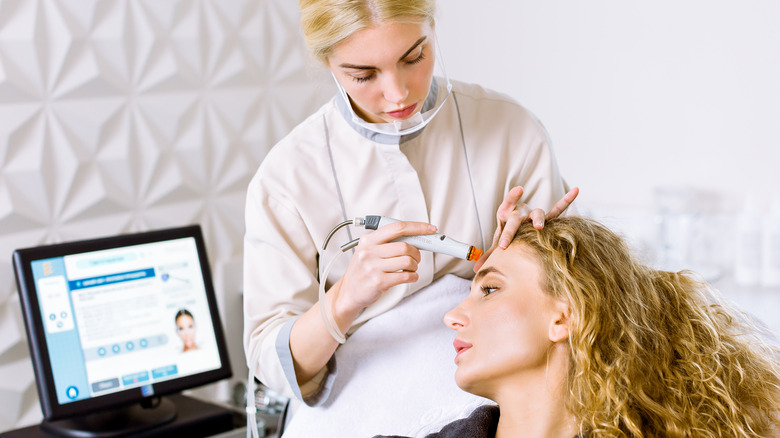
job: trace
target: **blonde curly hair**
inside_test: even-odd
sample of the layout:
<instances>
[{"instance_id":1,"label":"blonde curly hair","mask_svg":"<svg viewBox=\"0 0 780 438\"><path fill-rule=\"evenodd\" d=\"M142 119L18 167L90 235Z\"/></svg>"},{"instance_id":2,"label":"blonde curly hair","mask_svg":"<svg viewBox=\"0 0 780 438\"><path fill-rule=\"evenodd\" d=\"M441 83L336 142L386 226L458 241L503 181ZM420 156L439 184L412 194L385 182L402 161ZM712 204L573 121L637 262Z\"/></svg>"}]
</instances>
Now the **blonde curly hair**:
<instances>
[{"instance_id":1,"label":"blonde curly hair","mask_svg":"<svg viewBox=\"0 0 780 438\"><path fill-rule=\"evenodd\" d=\"M724 305L714 290L691 272L665 272L652 269L638 262L622 238L595 221L576 217L563 217L547 221L542 230L535 230L529 223L521 227L513 240L529 247L538 256L544 273L541 287L545 292L570 303L572 323L569 341L572 354L568 381L567 406L580 423L580 435L592 437L764 437L780 435L780 349L766 340L771 334L754 323L744 314Z\"/></svg>"}]
</instances>

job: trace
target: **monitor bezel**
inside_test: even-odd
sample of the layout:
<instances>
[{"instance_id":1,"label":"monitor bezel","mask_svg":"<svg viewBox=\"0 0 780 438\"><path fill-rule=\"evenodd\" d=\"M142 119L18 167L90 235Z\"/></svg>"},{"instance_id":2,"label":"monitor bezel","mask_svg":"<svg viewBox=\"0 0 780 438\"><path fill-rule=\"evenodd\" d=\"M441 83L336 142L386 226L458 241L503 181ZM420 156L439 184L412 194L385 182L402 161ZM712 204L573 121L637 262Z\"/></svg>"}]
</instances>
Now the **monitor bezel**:
<instances>
[{"instance_id":1,"label":"monitor bezel","mask_svg":"<svg viewBox=\"0 0 780 438\"><path fill-rule=\"evenodd\" d=\"M41 406L45 420L55 420L82 415L139 402L197 387L232 377L231 367L203 235L199 225L184 226L137 233L124 234L20 249L13 252L13 263L36 381ZM32 269L32 262L40 260L96 251L192 237L195 241L221 367L217 369L151 384L154 393L145 396L139 386L96 397L60 404L57 398L48 346Z\"/></svg>"}]
</instances>

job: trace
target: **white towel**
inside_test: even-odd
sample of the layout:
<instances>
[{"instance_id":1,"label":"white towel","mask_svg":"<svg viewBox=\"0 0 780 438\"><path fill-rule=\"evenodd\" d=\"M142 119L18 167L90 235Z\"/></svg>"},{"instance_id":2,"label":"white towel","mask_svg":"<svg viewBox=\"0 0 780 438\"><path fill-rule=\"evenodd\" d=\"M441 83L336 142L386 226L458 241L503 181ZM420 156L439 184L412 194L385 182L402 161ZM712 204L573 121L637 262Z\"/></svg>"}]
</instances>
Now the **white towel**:
<instances>
[{"instance_id":1,"label":"white towel","mask_svg":"<svg viewBox=\"0 0 780 438\"><path fill-rule=\"evenodd\" d=\"M443 315L461 302L468 294L470 282L453 275L447 275L400 302L395 308L370 320L357 330L336 352L338 374L335 380L329 400L319 407L298 406L284 434L284 438L368 438L378 434L386 435L421 436L440 430L444 425L456 419L467 417L476 407L490 401L462 391L454 382L455 364L455 351L452 345L456 333L443 324Z\"/></svg>"}]
</instances>

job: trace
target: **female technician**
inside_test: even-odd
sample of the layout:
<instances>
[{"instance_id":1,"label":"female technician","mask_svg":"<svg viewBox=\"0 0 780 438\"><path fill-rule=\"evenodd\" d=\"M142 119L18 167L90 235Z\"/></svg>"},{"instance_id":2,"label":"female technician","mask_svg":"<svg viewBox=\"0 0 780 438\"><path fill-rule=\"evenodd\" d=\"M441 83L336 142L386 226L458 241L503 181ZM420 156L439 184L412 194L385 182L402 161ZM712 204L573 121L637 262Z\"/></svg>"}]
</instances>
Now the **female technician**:
<instances>
[{"instance_id":1,"label":"female technician","mask_svg":"<svg viewBox=\"0 0 780 438\"><path fill-rule=\"evenodd\" d=\"M280 141L267 155L250 185L247 194L244 279L245 297L245 348L250 367L266 386L314 406L327 400L336 364L333 357L339 344L329 332L318 307L326 304L344 334L378 315L391 310L399 301L448 273L472 279L474 263L418 249L392 240L401 236L447 232L451 238L483 248L507 245L521 221L531 218L541 227L545 218L559 215L575 199L576 189L568 193L543 126L525 109L506 96L475 86L433 76L437 51L434 25L435 0L300 0L302 28L311 51L331 71L340 92ZM352 226L339 230L322 251L328 233L340 222L368 215L381 215L402 220L372 232ZM335 262L326 281L327 302L318 304L319 273L341 251L339 246L360 237L359 245ZM438 319L442 315L419 315Z\"/></svg>"}]
</instances>

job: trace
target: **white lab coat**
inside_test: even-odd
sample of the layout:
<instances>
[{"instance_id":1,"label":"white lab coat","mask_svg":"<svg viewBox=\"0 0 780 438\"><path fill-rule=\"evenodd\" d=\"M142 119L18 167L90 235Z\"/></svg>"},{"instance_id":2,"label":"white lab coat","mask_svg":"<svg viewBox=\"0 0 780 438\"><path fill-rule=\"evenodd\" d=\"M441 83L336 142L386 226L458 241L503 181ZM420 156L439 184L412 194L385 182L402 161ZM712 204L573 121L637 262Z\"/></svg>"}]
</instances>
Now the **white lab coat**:
<instances>
[{"instance_id":1,"label":"white lab coat","mask_svg":"<svg viewBox=\"0 0 780 438\"><path fill-rule=\"evenodd\" d=\"M496 225L495 213L508 190L517 185L524 186L523 203L547 210L568 190L561 176L545 129L527 110L508 97L473 85L453 81L453 93L437 116L422 131L403 138L369 134L352 123L344 110L345 104L338 95L309 117L270 150L249 186L247 195L244 273L245 345L248 359L260 348L255 374L267 386L287 396L299 398L319 394L319 399L306 400L313 405L327 398L327 369L308 387L298 389L289 362L289 331L281 327L309 309L318 300L317 268L322 269L338 254L340 245L367 232L351 226L336 233L324 252L320 250L329 231L343 220L370 215L382 215L401 220L429 222L454 239L485 249L490 246ZM422 250L418 282L392 288L358 317L352 330L371 318L392 309L402 299L448 273L472 279L474 263ZM341 256L331 271L325 286L330 287L345 272L351 252ZM447 89L433 85L430 98L442 99ZM440 319L441 315L419 315Z\"/></svg>"}]
</instances>

